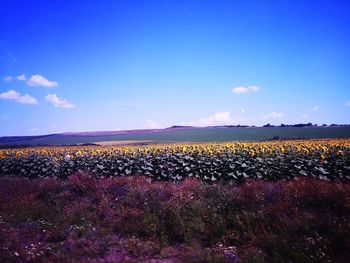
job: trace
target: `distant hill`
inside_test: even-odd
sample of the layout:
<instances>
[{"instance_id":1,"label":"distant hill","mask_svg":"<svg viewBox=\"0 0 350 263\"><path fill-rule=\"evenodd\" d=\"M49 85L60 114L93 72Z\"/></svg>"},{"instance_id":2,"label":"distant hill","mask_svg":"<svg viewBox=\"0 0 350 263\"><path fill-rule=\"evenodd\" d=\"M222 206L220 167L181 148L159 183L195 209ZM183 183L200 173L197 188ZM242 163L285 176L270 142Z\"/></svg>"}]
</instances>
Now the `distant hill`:
<instances>
[{"instance_id":1,"label":"distant hill","mask_svg":"<svg viewBox=\"0 0 350 263\"><path fill-rule=\"evenodd\" d=\"M92 144L100 142L105 142L122 141L126 142L131 141L141 141L139 142L150 141L157 143L180 142L195 142L250 141L256 141L276 139L300 139L323 138L350 138L350 125L317 126L311 125L301 126L288 125L280 126L265 125L265 127L233 126L200 127L182 126L174 126L163 129L144 129L134 130L112 131L71 132L59 134L55 134L32 136L12 136L0 137L0 148L8 147L50 145L63 145Z\"/></svg>"},{"instance_id":2,"label":"distant hill","mask_svg":"<svg viewBox=\"0 0 350 263\"><path fill-rule=\"evenodd\" d=\"M182 126L173 126L163 129L141 129L129 130L109 131L98 131L78 132L70 132L64 133L61 135L68 136L110 136L117 135L136 134L140 134L155 133L159 132L170 131L188 129L203 129L202 127Z\"/></svg>"},{"instance_id":3,"label":"distant hill","mask_svg":"<svg viewBox=\"0 0 350 263\"><path fill-rule=\"evenodd\" d=\"M23 141L28 141L44 139L60 137L64 136L64 134L50 134L48 135L28 136L8 136L0 137L0 144L9 143L15 143Z\"/></svg>"}]
</instances>

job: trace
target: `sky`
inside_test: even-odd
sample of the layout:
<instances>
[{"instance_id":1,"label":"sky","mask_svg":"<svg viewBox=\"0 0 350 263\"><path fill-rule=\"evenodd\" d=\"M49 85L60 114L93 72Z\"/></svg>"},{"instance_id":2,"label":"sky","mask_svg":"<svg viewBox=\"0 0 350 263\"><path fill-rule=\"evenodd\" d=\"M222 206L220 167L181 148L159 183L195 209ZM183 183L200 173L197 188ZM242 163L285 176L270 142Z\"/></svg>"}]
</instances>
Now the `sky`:
<instances>
[{"instance_id":1,"label":"sky","mask_svg":"<svg viewBox=\"0 0 350 263\"><path fill-rule=\"evenodd\" d=\"M223 1L165 0L154 1L116 0L33 1L1 0L0 5L0 136L49 134L63 132L158 128L180 125L208 126L213 125L251 125L309 123L326 124L337 123L350 124L350 2L343 0L266 1L262 0Z\"/></svg>"}]
</instances>

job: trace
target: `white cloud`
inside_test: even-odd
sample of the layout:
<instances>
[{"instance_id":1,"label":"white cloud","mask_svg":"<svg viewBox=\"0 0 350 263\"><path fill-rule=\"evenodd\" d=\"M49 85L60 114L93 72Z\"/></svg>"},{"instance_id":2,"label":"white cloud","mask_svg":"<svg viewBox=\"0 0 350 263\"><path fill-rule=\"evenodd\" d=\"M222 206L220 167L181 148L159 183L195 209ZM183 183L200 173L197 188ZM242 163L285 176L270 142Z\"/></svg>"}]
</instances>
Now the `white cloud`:
<instances>
[{"instance_id":1,"label":"white cloud","mask_svg":"<svg viewBox=\"0 0 350 263\"><path fill-rule=\"evenodd\" d=\"M238 94L247 93L249 91L248 88L241 86L239 86L234 88L233 87L232 92Z\"/></svg>"},{"instance_id":2,"label":"white cloud","mask_svg":"<svg viewBox=\"0 0 350 263\"><path fill-rule=\"evenodd\" d=\"M346 107L350 107L350 101L346 101L345 104Z\"/></svg>"},{"instance_id":3,"label":"white cloud","mask_svg":"<svg viewBox=\"0 0 350 263\"><path fill-rule=\"evenodd\" d=\"M262 116L262 119L266 120L271 119L276 119L280 118L284 116L284 113L280 112L272 112L268 114Z\"/></svg>"},{"instance_id":4,"label":"white cloud","mask_svg":"<svg viewBox=\"0 0 350 263\"><path fill-rule=\"evenodd\" d=\"M27 79L24 74L20 75L15 78L20 81L25 81Z\"/></svg>"},{"instance_id":5,"label":"white cloud","mask_svg":"<svg viewBox=\"0 0 350 263\"><path fill-rule=\"evenodd\" d=\"M4 79L5 82L9 82L13 80L13 77L9 76L6 76Z\"/></svg>"},{"instance_id":6,"label":"white cloud","mask_svg":"<svg viewBox=\"0 0 350 263\"><path fill-rule=\"evenodd\" d=\"M67 108L65 109L75 108L75 105L67 101L66 100L59 97L55 94L48 94L45 98L46 101L52 104L56 107L61 108Z\"/></svg>"},{"instance_id":7,"label":"white cloud","mask_svg":"<svg viewBox=\"0 0 350 263\"><path fill-rule=\"evenodd\" d=\"M232 89L232 92L236 94L241 94L251 92L256 92L260 90L260 87L259 87L255 85L249 85L248 87L240 86L238 86Z\"/></svg>"},{"instance_id":8,"label":"white cloud","mask_svg":"<svg viewBox=\"0 0 350 263\"><path fill-rule=\"evenodd\" d=\"M252 92L256 92L260 90L260 87L259 87L255 85L250 85L249 87L248 85L248 90Z\"/></svg>"},{"instance_id":9,"label":"white cloud","mask_svg":"<svg viewBox=\"0 0 350 263\"><path fill-rule=\"evenodd\" d=\"M6 92L0 93L0 99L9 100L10 100L23 104L38 104L38 101L33 97L27 94L23 95L20 95L20 93L13 90L11 90Z\"/></svg>"},{"instance_id":10,"label":"white cloud","mask_svg":"<svg viewBox=\"0 0 350 263\"><path fill-rule=\"evenodd\" d=\"M319 110L320 109L319 106L315 106L315 107L309 109L309 111L310 111L314 112Z\"/></svg>"},{"instance_id":11,"label":"white cloud","mask_svg":"<svg viewBox=\"0 0 350 263\"><path fill-rule=\"evenodd\" d=\"M34 132L35 131L39 131L39 128L32 128L28 130Z\"/></svg>"},{"instance_id":12,"label":"white cloud","mask_svg":"<svg viewBox=\"0 0 350 263\"><path fill-rule=\"evenodd\" d=\"M34 75L32 75L27 82L26 82L28 86L40 86L52 88L54 87L58 87L58 83L55 81L50 81L44 77L38 74Z\"/></svg>"},{"instance_id":13,"label":"white cloud","mask_svg":"<svg viewBox=\"0 0 350 263\"><path fill-rule=\"evenodd\" d=\"M232 120L232 118L230 112L226 111L228 112L218 112L213 115L206 117L200 119L198 123L199 123L200 126L207 126L216 125L220 125L231 122Z\"/></svg>"},{"instance_id":14,"label":"white cloud","mask_svg":"<svg viewBox=\"0 0 350 263\"><path fill-rule=\"evenodd\" d=\"M152 129L160 128L160 126L157 121L156 121L152 119L148 118L149 119L145 119L141 121L142 125L143 128Z\"/></svg>"},{"instance_id":15,"label":"white cloud","mask_svg":"<svg viewBox=\"0 0 350 263\"><path fill-rule=\"evenodd\" d=\"M4 78L4 81L9 82L14 80L25 81L27 79L25 75L23 74L20 75L16 77L8 76Z\"/></svg>"},{"instance_id":16,"label":"white cloud","mask_svg":"<svg viewBox=\"0 0 350 263\"><path fill-rule=\"evenodd\" d=\"M9 82L14 81L12 80L24 81L28 81L25 83L29 86L40 86L52 88L54 87L58 87L58 82L56 81L51 81L39 74L32 75L29 79L23 74L20 75L16 77L8 76L4 78L4 81Z\"/></svg>"},{"instance_id":17,"label":"white cloud","mask_svg":"<svg viewBox=\"0 0 350 263\"><path fill-rule=\"evenodd\" d=\"M239 113L237 113L233 117L229 111L223 112L218 112L210 116L202 118L197 121L183 122L180 123L180 125L191 126L214 126L227 125L242 124L241 122L246 120L248 119L244 116L245 112L245 109L241 109Z\"/></svg>"}]
</instances>

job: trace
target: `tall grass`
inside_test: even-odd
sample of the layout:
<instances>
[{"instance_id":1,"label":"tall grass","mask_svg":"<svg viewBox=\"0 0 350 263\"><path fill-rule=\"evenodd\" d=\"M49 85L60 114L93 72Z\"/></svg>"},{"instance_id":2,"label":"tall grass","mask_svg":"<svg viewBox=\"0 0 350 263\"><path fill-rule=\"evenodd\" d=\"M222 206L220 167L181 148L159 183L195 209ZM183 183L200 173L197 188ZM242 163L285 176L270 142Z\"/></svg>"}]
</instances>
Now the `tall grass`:
<instances>
[{"instance_id":1,"label":"tall grass","mask_svg":"<svg viewBox=\"0 0 350 263\"><path fill-rule=\"evenodd\" d=\"M313 179L301 179L275 182L249 181L240 186L213 184L209 185L198 180L188 179L180 183L160 182L152 182L145 177L97 178L85 173L75 173L66 181L51 179L0 178L0 262L204 262L350 262L350 185Z\"/></svg>"}]
</instances>

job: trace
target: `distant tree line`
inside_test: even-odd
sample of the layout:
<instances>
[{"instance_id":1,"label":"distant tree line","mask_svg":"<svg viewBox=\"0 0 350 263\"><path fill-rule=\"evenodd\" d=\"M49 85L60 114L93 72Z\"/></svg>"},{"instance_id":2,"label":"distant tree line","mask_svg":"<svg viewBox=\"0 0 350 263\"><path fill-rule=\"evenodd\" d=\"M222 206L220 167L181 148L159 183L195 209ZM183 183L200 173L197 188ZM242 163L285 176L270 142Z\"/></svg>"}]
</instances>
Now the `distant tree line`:
<instances>
[{"instance_id":1,"label":"distant tree line","mask_svg":"<svg viewBox=\"0 0 350 263\"><path fill-rule=\"evenodd\" d=\"M273 125L269 123L266 124L261 127L264 127L303 127L349 127L350 125L350 124L334 124L326 125L328 124L323 124L320 126L318 126L318 124L307 123L289 124L283 124L283 123L279 125ZM253 128L257 126L241 125L226 125L224 126L214 126L217 127L231 127L240 128L249 127Z\"/></svg>"},{"instance_id":2,"label":"distant tree line","mask_svg":"<svg viewBox=\"0 0 350 263\"><path fill-rule=\"evenodd\" d=\"M316 124L308 123L290 124L282 124L278 126L279 125L272 125L269 123L263 126L264 127L346 127L350 126L349 124L334 124L326 125L328 124L323 124L320 126L319 126Z\"/></svg>"}]
</instances>

